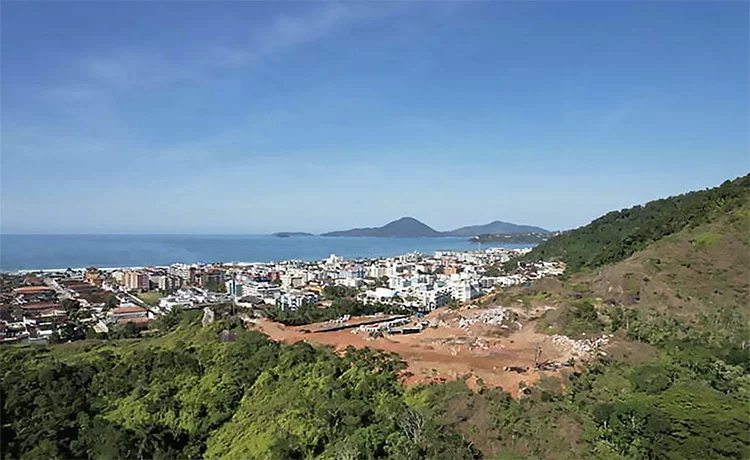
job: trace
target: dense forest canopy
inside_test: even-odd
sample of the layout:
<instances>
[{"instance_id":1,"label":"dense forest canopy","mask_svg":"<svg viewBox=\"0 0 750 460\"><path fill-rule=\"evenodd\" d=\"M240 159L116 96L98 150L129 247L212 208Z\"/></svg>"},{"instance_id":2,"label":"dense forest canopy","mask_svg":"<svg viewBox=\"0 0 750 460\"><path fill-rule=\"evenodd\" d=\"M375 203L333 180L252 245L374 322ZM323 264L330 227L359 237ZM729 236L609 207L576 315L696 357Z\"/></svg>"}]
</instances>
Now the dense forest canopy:
<instances>
[{"instance_id":1,"label":"dense forest canopy","mask_svg":"<svg viewBox=\"0 0 750 460\"><path fill-rule=\"evenodd\" d=\"M750 201L750 174L730 181L726 181L718 187L653 201L643 205L609 213L593 221L587 225L552 238L534 248L523 260L561 260L566 262L568 271L573 272L595 268L623 260L652 243L689 226L696 226L710 222L718 217L734 212L745 212L740 218L750 219L750 214L747 214L747 206Z\"/></svg>"}]
</instances>

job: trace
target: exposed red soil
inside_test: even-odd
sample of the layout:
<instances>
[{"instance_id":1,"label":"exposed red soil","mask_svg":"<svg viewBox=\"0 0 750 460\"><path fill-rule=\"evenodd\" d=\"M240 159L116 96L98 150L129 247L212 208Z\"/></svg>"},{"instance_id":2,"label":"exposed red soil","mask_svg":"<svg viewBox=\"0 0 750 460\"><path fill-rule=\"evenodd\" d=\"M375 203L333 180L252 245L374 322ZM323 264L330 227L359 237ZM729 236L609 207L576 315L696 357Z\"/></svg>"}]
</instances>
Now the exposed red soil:
<instances>
[{"instance_id":1,"label":"exposed red soil","mask_svg":"<svg viewBox=\"0 0 750 460\"><path fill-rule=\"evenodd\" d=\"M304 341L331 346L340 351L351 345L358 348L368 347L399 354L408 366L401 378L406 385L455 380L466 376L468 386L477 389L482 385L489 387L500 387L518 397L521 381L527 385L537 381L542 374L554 374L534 370L536 349L540 347L542 360L565 361L570 357L570 352L551 342L549 336L534 331L535 322L526 323L521 330L510 333L502 331L506 336L502 337L497 327L476 324L468 328L461 328L449 321L443 322L437 327L429 327L419 334L401 335L389 335L372 339L366 332L353 333L353 329L312 333L317 325L290 327L265 319L255 320L252 327L265 333L275 340L290 343ZM445 318L453 314L464 317L477 314L482 310L469 310L458 312L444 311L430 314L427 319ZM502 370L505 366L518 366L530 368L525 374ZM355 322L361 319L351 318Z\"/></svg>"}]
</instances>

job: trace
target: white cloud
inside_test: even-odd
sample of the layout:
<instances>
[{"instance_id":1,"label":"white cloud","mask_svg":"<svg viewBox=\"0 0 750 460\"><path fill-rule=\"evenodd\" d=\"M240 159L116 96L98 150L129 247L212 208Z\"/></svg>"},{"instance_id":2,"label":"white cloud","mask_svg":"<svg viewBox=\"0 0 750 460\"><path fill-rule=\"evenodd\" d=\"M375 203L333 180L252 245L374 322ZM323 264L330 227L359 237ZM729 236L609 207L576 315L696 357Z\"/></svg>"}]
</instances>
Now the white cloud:
<instances>
[{"instance_id":1,"label":"white cloud","mask_svg":"<svg viewBox=\"0 0 750 460\"><path fill-rule=\"evenodd\" d=\"M222 43L207 43L194 48L188 53L181 55L163 50L124 49L114 51L107 55L88 56L79 61L78 68L81 77L97 88L115 90L125 90L171 84L182 81L197 81L217 72L255 64L296 47L303 46L329 36L340 28L387 13L388 9L375 10L364 4L334 4L327 4L313 13L304 15L286 15L277 17L267 25L259 27L246 42L239 45ZM80 84L69 92L81 92Z\"/></svg>"}]
</instances>

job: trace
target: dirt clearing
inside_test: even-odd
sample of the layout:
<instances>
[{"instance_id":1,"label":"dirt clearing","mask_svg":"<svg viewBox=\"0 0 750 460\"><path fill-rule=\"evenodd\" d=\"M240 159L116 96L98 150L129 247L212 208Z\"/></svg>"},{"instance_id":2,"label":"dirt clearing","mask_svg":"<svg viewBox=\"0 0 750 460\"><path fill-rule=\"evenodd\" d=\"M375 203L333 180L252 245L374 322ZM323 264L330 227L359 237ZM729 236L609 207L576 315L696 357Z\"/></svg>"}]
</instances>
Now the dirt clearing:
<instances>
[{"instance_id":1,"label":"dirt clearing","mask_svg":"<svg viewBox=\"0 0 750 460\"><path fill-rule=\"evenodd\" d=\"M455 310L439 309L421 320L430 323L421 333L407 334L372 334L356 327L329 332L311 332L321 325L310 325L290 327L265 319L256 320L252 327L268 335L273 339L289 343L304 341L332 346L339 351L351 345L358 348L367 347L399 354L408 366L401 377L406 385L454 380L465 377L471 387L478 388L482 385L489 387L500 387L517 396L522 382L527 385L537 381L542 374L554 375L554 373L535 370L535 362L567 362L577 353L563 341L553 340L550 336L535 332L535 321L527 322L496 308ZM504 369L508 367L527 369L524 373ZM361 322L364 318L351 318L351 322Z\"/></svg>"}]
</instances>

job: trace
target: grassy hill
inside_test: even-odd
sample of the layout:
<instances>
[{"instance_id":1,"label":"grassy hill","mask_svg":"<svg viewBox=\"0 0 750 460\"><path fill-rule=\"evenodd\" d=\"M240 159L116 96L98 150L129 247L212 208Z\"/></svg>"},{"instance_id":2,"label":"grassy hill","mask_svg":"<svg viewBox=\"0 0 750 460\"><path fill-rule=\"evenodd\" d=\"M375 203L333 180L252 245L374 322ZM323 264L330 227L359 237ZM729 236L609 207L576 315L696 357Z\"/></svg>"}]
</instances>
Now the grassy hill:
<instances>
[{"instance_id":1,"label":"grassy hill","mask_svg":"<svg viewBox=\"0 0 750 460\"><path fill-rule=\"evenodd\" d=\"M681 317L691 316L696 313L734 306L747 306L750 301L748 294L750 266L750 209L745 205L717 218L712 222L695 227L690 227L663 238L620 262L600 268L593 272L572 276L569 284L585 296L600 298L607 304L629 306L643 306Z\"/></svg>"},{"instance_id":2,"label":"grassy hill","mask_svg":"<svg viewBox=\"0 0 750 460\"><path fill-rule=\"evenodd\" d=\"M530 253L527 258L562 259L569 264L564 280L549 278L537 282L530 288L518 288L499 294L494 301L504 303L522 300L530 307L545 305L567 307L585 298L599 307L616 306L656 312L681 319L694 319L697 315L746 306L750 303L750 176L744 176L711 189L656 201L643 206L608 214L586 226L549 240ZM618 242L614 235L623 234L652 234L649 238L632 239L627 251L621 251L627 244ZM548 314L552 321L565 311ZM685 220L684 216L696 216Z\"/></svg>"},{"instance_id":3,"label":"grassy hill","mask_svg":"<svg viewBox=\"0 0 750 460\"><path fill-rule=\"evenodd\" d=\"M563 260L567 265L569 273L589 270L621 261L665 237L689 228L693 228L719 220L741 208L746 209L750 198L750 174L724 183L720 186L707 190L692 192L650 202L645 205L608 213L585 226L559 235L541 244L523 258L525 260ZM747 216L743 214L737 217L748 221Z\"/></svg>"}]
</instances>

